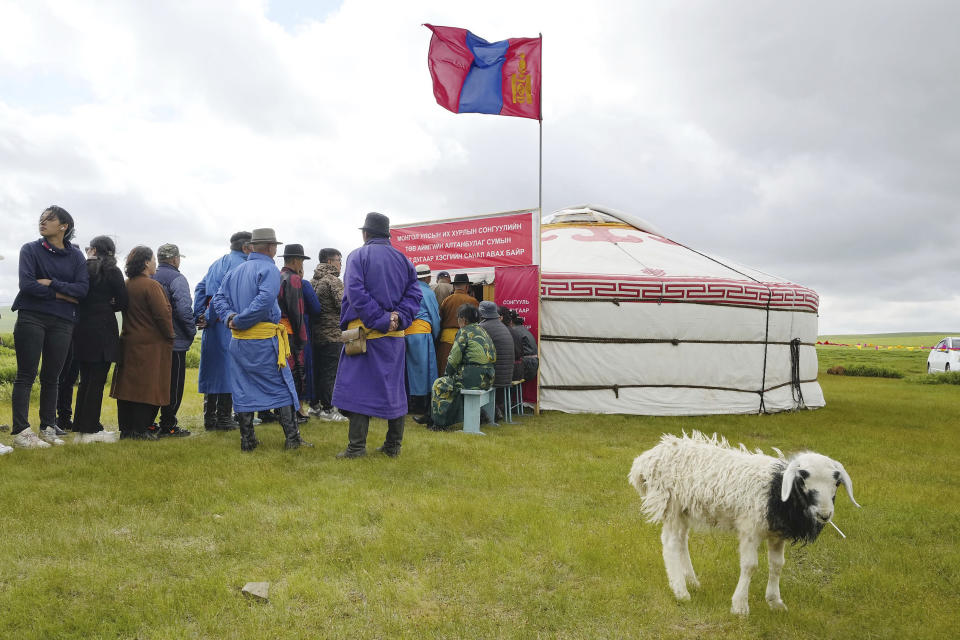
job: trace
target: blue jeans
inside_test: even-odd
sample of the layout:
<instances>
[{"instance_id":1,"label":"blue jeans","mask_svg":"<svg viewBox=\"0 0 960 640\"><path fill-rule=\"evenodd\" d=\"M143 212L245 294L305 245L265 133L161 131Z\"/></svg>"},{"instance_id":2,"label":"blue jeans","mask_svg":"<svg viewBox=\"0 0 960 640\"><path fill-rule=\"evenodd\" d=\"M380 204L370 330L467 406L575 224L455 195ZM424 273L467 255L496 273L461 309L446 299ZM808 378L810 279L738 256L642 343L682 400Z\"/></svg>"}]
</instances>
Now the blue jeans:
<instances>
[{"instance_id":1,"label":"blue jeans","mask_svg":"<svg viewBox=\"0 0 960 640\"><path fill-rule=\"evenodd\" d=\"M55 424L59 377L72 340L74 324L70 321L51 314L21 310L18 314L14 329L14 336L17 364L17 372L12 391L12 435L29 428L29 405L32 386L36 378L42 357L42 367L40 371L40 404L39 411L41 428Z\"/></svg>"}]
</instances>

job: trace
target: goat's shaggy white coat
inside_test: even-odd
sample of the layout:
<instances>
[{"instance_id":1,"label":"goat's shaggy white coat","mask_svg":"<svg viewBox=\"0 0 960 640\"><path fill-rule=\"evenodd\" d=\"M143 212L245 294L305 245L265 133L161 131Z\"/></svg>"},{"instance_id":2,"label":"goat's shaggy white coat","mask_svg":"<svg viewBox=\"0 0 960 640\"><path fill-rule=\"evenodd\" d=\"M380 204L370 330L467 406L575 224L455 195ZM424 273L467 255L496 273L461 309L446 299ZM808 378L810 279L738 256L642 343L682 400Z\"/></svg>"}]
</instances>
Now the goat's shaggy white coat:
<instances>
[{"instance_id":1,"label":"goat's shaggy white coat","mask_svg":"<svg viewBox=\"0 0 960 640\"><path fill-rule=\"evenodd\" d=\"M820 454L804 452L787 461L779 450L777 459L758 451L751 453L742 444L736 449L715 434L711 439L695 430L691 436L664 435L659 444L635 459L628 479L643 499L642 508L649 521L662 523L663 556L670 586L679 600L690 599L687 584L700 587L689 556L688 537L690 528L714 527L738 532L741 575L732 599L732 613L747 614L750 577L758 562L757 548L761 540L767 539L770 570L765 598L773 609L786 609L780 595L779 579L783 564L785 541L791 538L815 539L823 525L831 519L837 486L843 482L853 503L852 482L841 464ZM770 505L774 504L778 510L787 508L788 497L791 518L806 530L803 534L771 531ZM780 495L783 507L775 500Z\"/></svg>"}]
</instances>

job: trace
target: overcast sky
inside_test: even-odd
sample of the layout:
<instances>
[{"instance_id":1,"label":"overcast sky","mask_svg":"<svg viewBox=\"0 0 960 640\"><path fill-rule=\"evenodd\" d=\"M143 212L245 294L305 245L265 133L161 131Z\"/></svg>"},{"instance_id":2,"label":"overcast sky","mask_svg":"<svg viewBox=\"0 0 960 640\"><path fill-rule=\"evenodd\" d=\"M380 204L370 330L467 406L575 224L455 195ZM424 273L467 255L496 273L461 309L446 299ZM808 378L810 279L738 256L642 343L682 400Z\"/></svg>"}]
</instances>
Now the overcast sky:
<instances>
[{"instance_id":1,"label":"overcast sky","mask_svg":"<svg viewBox=\"0 0 960 640\"><path fill-rule=\"evenodd\" d=\"M61 204L75 216L81 245L97 234L115 235L121 255L137 244L177 243L187 256L180 267L194 286L236 230L273 225L282 241L302 243L313 257L324 246L354 249L365 212L377 209L399 223L537 206L537 122L525 119L449 113L434 103L426 60L430 23L463 27L490 41L543 34L544 211L589 202L614 207L648 219L677 241L813 287L821 296L820 333L957 330L960 326L960 125L960 37L960 2L715 2L652 1L534 2L213 0L168 2L0 0L0 255L0 300L7 308L15 294L18 247L37 236L36 221L47 204Z\"/></svg>"}]
</instances>

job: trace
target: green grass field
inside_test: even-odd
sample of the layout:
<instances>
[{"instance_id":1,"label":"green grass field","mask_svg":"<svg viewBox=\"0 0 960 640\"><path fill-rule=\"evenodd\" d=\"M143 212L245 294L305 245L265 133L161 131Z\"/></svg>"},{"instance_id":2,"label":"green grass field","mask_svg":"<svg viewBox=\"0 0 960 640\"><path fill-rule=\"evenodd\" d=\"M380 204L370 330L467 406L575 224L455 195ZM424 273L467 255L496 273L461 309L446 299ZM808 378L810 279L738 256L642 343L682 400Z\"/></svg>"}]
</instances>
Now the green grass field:
<instances>
[{"instance_id":1,"label":"green grass field","mask_svg":"<svg viewBox=\"0 0 960 640\"><path fill-rule=\"evenodd\" d=\"M919 332L897 333L867 334L844 334L819 336L818 340L823 341L828 340L833 343L855 344L860 343L866 343L883 346L897 346L930 347L935 346L943 337L960 335L960 331L946 331L944 332Z\"/></svg>"},{"instance_id":2,"label":"green grass field","mask_svg":"<svg viewBox=\"0 0 960 640\"><path fill-rule=\"evenodd\" d=\"M0 632L2 638L744 638L955 638L960 560L958 541L960 462L957 413L960 387L821 375L828 406L814 412L681 418L545 414L488 431L487 437L431 432L409 422L402 455L396 461L376 454L359 461L336 461L333 455L346 444L346 427L312 420L303 431L316 448L284 453L279 426L258 429L263 445L253 454L241 454L237 432L208 434L199 429L200 397L189 392L181 415L196 435L178 440L79 445L0 456L5 489L0 500ZM814 449L844 462L863 508L855 509L840 490L835 520L849 538L826 529L816 544L788 549L781 591L790 611L773 614L764 603L765 552L751 589L751 615L743 620L728 613L738 571L735 536L716 532L693 533L690 552L703 585L689 603L676 603L666 583L657 528L641 520L638 497L625 480L633 457L656 443L661 432L717 431L752 448ZM822 347L820 359L842 363L844 353L918 374L926 354ZM239 591L247 581L270 581L272 594L268 603L248 601ZM386 425L372 424L370 448L380 444ZM105 424L115 424L115 405L106 401ZM1 400L2 422L10 418L9 400ZM195 370L191 370L187 389L195 388Z\"/></svg>"}]
</instances>

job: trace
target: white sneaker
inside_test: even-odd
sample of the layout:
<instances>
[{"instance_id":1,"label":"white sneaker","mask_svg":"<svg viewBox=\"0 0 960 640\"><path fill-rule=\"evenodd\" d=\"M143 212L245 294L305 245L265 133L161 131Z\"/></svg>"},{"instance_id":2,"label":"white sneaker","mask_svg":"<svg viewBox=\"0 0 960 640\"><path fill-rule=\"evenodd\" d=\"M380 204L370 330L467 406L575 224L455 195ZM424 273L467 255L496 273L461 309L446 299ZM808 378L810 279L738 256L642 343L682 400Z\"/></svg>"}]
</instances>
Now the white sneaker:
<instances>
[{"instance_id":1,"label":"white sneaker","mask_svg":"<svg viewBox=\"0 0 960 640\"><path fill-rule=\"evenodd\" d=\"M8 446L1 443L0 444L0 455L8 454L9 453L13 452L13 448Z\"/></svg>"},{"instance_id":2,"label":"white sneaker","mask_svg":"<svg viewBox=\"0 0 960 640\"><path fill-rule=\"evenodd\" d=\"M32 430L28 428L13 436L13 444L15 447L27 449L42 448L49 448L51 445L39 439L37 435Z\"/></svg>"},{"instance_id":3,"label":"white sneaker","mask_svg":"<svg viewBox=\"0 0 960 640\"><path fill-rule=\"evenodd\" d=\"M92 443L96 442L111 443L116 443L119 439L119 432L102 430L94 433L78 433L75 438L75 442L82 443Z\"/></svg>"},{"instance_id":4,"label":"white sneaker","mask_svg":"<svg viewBox=\"0 0 960 640\"><path fill-rule=\"evenodd\" d=\"M335 409L332 409L327 411L321 411L318 417L322 420L334 422L345 422L349 420Z\"/></svg>"},{"instance_id":5,"label":"white sneaker","mask_svg":"<svg viewBox=\"0 0 960 640\"><path fill-rule=\"evenodd\" d=\"M56 435L56 429L52 426L47 426L49 427L39 429L39 437L43 440L50 444L59 446L64 444L64 441Z\"/></svg>"}]
</instances>

